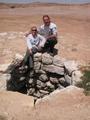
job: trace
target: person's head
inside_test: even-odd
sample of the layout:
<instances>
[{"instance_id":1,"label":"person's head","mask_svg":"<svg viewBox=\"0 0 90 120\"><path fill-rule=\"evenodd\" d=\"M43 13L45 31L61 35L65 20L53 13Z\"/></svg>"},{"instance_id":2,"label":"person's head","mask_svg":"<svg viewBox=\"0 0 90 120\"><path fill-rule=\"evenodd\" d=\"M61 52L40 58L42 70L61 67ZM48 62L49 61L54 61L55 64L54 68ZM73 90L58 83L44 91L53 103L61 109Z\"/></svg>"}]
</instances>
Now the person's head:
<instances>
[{"instance_id":1,"label":"person's head","mask_svg":"<svg viewBox=\"0 0 90 120\"><path fill-rule=\"evenodd\" d=\"M37 34L37 28L38 27L35 26L31 27L31 34L34 36L38 35Z\"/></svg>"},{"instance_id":2,"label":"person's head","mask_svg":"<svg viewBox=\"0 0 90 120\"><path fill-rule=\"evenodd\" d=\"M43 17L43 21L45 26L49 26L51 21L50 22L50 17L48 15L44 15Z\"/></svg>"}]
</instances>

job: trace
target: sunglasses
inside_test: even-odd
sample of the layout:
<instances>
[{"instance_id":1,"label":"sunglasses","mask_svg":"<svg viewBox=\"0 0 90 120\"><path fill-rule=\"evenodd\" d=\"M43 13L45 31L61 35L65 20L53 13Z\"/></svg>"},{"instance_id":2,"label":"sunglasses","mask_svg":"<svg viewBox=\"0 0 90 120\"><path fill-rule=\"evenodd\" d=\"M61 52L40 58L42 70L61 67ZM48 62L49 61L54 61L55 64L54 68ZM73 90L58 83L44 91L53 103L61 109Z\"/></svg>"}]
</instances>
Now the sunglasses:
<instances>
[{"instance_id":1,"label":"sunglasses","mask_svg":"<svg viewBox=\"0 0 90 120\"><path fill-rule=\"evenodd\" d=\"M32 29L32 31L37 31L37 29Z\"/></svg>"}]
</instances>

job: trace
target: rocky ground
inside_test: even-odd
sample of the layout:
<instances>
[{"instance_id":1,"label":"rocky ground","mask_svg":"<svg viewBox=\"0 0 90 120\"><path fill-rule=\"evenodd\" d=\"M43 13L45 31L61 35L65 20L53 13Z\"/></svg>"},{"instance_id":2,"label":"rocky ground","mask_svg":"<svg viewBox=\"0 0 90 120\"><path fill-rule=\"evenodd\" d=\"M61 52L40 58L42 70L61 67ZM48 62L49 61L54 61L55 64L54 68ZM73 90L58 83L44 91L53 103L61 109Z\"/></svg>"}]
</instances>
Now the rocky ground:
<instances>
[{"instance_id":1,"label":"rocky ground","mask_svg":"<svg viewBox=\"0 0 90 120\"><path fill-rule=\"evenodd\" d=\"M24 54L26 49L26 43L24 35L25 32L29 30L32 25L36 25L38 26L42 24L42 15L44 14L48 14L52 17L52 21L56 23L58 27L58 44L55 46L58 50L58 55L67 59L72 59L77 61L82 65L86 65L90 63L90 54L89 56L90 50L90 12L89 14L90 8L90 4L80 5L69 5L47 4L42 4L20 5L8 5L0 4L0 64L8 63L11 62L16 53ZM0 92L0 120L43 120L61 120L89 120L90 118L90 99L89 95L88 97L83 94L83 90L72 86L68 88L67 88L55 93L50 95L50 97L48 97L44 98L39 101L37 101L36 106L33 106L33 98L16 92Z\"/></svg>"}]
</instances>

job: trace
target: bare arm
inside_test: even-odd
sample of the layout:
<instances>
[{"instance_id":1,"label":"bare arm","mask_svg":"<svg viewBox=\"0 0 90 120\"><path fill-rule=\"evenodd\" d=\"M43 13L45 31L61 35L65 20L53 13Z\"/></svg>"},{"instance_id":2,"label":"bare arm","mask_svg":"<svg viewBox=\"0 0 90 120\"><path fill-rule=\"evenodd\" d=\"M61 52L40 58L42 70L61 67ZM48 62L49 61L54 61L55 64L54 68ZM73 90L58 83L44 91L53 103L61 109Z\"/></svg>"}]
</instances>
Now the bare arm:
<instances>
[{"instance_id":1,"label":"bare arm","mask_svg":"<svg viewBox=\"0 0 90 120\"><path fill-rule=\"evenodd\" d=\"M50 35L46 38L49 39L56 38L57 40L57 28L55 24L54 25L51 29L50 27L51 31Z\"/></svg>"},{"instance_id":2,"label":"bare arm","mask_svg":"<svg viewBox=\"0 0 90 120\"><path fill-rule=\"evenodd\" d=\"M57 40L57 32L56 34L50 35L45 39L47 40L52 38L56 38Z\"/></svg>"},{"instance_id":3,"label":"bare arm","mask_svg":"<svg viewBox=\"0 0 90 120\"><path fill-rule=\"evenodd\" d=\"M25 32L24 36L27 37L28 37L29 33L30 35L31 33L32 32L28 31L26 32Z\"/></svg>"},{"instance_id":4,"label":"bare arm","mask_svg":"<svg viewBox=\"0 0 90 120\"><path fill-rule=\"evenodd\" d=\"M40 39L40 42L39 47L44 47L45 41L46 43L46 38L41 35L39 35Z\"/></svg>"},{"instance_id":5,"label":"bare arm","mask_svg":"<svg viewBox=\"0 0 90 120\"><path fill-rule=\"evenodd\" d=\"M32 53L32 45L30 41L30 38L28 36L26 40L27 40L27 47L30 53L31 55Z\"/></svg>"}]
</instances>

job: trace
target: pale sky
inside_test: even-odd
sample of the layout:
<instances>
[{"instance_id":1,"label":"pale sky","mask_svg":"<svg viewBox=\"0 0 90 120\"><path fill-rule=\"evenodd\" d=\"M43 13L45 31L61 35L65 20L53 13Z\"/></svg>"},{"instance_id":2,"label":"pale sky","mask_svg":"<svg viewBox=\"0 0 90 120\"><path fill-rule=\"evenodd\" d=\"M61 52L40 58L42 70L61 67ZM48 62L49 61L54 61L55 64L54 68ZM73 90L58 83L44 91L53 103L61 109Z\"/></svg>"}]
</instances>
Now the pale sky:
<instances>
[{"instance_id":1,"label":"pale sky","mask_svg":"<svg viewBox=\"0 0 90 120\"><path fill-rule=\"evenodd\" d=\"M4 2L9 3L9 2L14 3L25 3L38 2L44 2L57 3L88 3L86 2L90 3L90 0L0 0L0 2Z\"/></svg>"}]
</instances>

